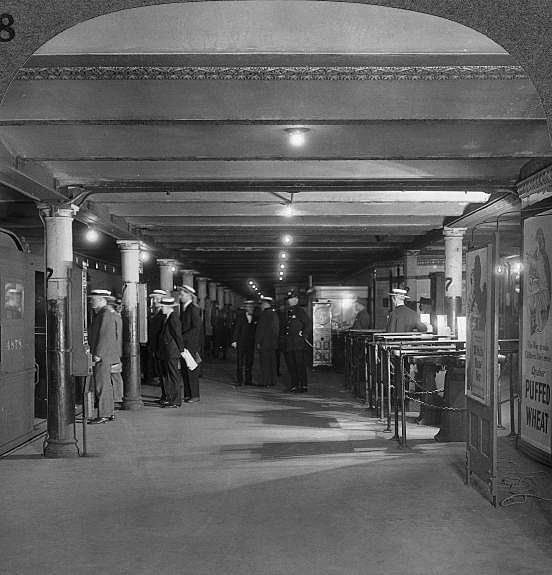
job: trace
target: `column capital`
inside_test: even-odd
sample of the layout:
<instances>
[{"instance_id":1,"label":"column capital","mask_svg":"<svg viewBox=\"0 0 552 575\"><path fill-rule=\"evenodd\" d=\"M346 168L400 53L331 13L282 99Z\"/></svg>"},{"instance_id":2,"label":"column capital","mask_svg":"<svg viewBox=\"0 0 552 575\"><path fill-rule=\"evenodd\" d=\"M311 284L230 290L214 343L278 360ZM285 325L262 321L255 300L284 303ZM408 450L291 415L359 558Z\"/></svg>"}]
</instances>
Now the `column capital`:
<instances>
[{"instance_id":1,"label":"column capital","mask_svg":"<svg viewBox=\"0 0 552 575\"><path fill-rule=\"evenodd\" d=\"M56 203L41 202L36 206L43 217L61 217L74 218L78 211L79 211L79 207L75 205L71 205Z\"/></svg>"},{"instance_id":2,"label":"column capital","mask_svg":"<svg viewBox=\"0 0 552 575\"><path fill-rule=\"evenodd\" d=\"M171 267L169 266L174 266L174 267L178 266L178 261L174 259L169 259L159 258L158 257L157 262L160 266Z\"/></svg>"},{"instance_id":3,"label":"column capital","mask_svg":"<svg viewBox=\"0 0 552 575\"><path fill-rule=\"evenodd\" d=\"M464 227L456 228L448 227L444 227L443 230L443 234L445 238L456 237L458 237L463 238L467 230L468 229Z\"/></svg>"},{"instance_id":4,"label":"column capital","mask_svg":"<svg viewBox=\"0 0 552 575\"><path fill-rule=\"evenodd\" d=\"M138 240L117 240L116 242L120 249L123 250L140 250L141 242Z\"/></svg>"}]
</instances>

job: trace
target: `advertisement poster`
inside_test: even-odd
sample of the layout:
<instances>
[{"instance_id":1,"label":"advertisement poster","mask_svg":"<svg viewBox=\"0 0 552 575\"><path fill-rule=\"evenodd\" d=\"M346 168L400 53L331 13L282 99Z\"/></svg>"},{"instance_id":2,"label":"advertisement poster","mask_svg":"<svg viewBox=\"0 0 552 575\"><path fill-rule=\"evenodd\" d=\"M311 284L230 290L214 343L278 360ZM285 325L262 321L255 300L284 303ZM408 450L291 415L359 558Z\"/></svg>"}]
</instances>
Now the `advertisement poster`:
<instances>
[{"instance_id":1,"label":"advertisement poster","mask_svg":"<svg viewBox=\"0 0 552 575\"><path fill-rule=\"evenodd\" d=\"M492 273L492 257L490 248L486 247L468 252L466 258L467 295L466 374L466 395L486 405L490 405L490 384L489 351L492 347L492 327L491 323L492 303L491 299Z\"/></svg>"},{"instance_id":2,"label":"advertisement poster","mask_svg":"<svg viewBox=\"0 0 552 575\"><path fill-rule=\"evenodd\" d=\"M331 302L325 302L323 303L313 302L313 366L332 366L331 341L331 321L332 317L331 310Z\"/></svg>"},{"instance_id":3,"label":"advertisement poster","mask_svg":"<svg viewBox=\"0 0 552 575\"><path fill-rule=\"evenodd\" d=\"M524 225L523 296L522 366L521 407L521 439L549 454L551 453L551 433L550 429L552 368L552 324L550 316L551 290L551 271L548 250L552 248L552 215L527 219Z\"/></svg>"}]
</instances>

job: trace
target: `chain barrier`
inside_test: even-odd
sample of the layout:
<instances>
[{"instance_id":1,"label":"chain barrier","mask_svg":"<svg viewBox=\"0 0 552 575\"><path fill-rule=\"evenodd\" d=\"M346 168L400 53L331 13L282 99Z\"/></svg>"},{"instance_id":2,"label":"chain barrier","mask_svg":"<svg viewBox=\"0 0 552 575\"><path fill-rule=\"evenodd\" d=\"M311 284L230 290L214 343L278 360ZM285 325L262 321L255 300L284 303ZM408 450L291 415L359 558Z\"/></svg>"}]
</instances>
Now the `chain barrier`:
<instances>
[{"instance_id":1,"label":"chain barrier","mask_svg":"<svg viewBox=\"0 0 552 575\"><path fill-rule=\"evenodd\" d=\"M410 392L404 394L406 398L422 405L435 409L448 412L463 412L467 411L467 408L455 408L447 406L442 406L425 402L419 399L409 396Z\"/></svg>"}]
</instances>

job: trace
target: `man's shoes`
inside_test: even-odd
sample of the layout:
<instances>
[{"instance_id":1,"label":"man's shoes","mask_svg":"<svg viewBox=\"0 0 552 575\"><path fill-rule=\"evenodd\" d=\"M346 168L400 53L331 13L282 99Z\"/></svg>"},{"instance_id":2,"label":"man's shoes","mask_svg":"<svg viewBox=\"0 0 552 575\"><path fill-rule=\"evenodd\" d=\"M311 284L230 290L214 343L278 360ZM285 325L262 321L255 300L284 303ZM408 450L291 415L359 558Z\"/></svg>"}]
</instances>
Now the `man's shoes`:
<instances>
[{"instance_id":1,"label":"man's shoes","mask_svg":"<svg viewBox=\"0 0 552 575\"><path fill-rule=\"evenodd\" d=\"M167 403L162 405L162 408L176 408L180 407L180 406L176 404L172 404L167 402Z\"/></svg>"},{"instance_id":2,"label":"man's shoes","mask_svg":"<svg viewBox=\"0 0 552 575\"><path fill-rule=\"evenodd\" d=\"M159 400L158 403L159 403L161 407L165 407L165 406L169 405L170 402L166 400Z\"/></svg>"},{"instance_id":3,"label":"man's shoes","mask_svg":"<svg viewBox=\"0 0 552 575\"><path fill-rule=\"evenodd\" d=\"M187 403L192 403L199 402L200 400L200 398L198 397L193 397L186 400L184 401Z\"/></svg>"},{"instance_id":4,"label":"man's shoes","mask_svg":"<svg viewBox=\"0 0 552 575\"><path fill-rule=\"evenodd\" d=\"M109 421L113 421L115 420L115 416L113 413L109 418L108 417Z\"/></svg>"},{"instance_id":5,"label":"man's shoes","mask_svg":"<svg viewBox=\"0 0 552 575\"><path fill-rule=\"evenodd\" d=\"M106 423L111 420L107 417L99 417L88 421L88 424L101 424Z\"/></svg>"},{"instance_id":6,"label":"man's shoes","mask_svg":"<svg viewBox=\"0 0 552 575\"><path fill-rule=\"evenodd\" d=\"M292 386L287 389L287 392L293 393L297 391L297 390L296 386Z\"/></svg>"}]
</instances>

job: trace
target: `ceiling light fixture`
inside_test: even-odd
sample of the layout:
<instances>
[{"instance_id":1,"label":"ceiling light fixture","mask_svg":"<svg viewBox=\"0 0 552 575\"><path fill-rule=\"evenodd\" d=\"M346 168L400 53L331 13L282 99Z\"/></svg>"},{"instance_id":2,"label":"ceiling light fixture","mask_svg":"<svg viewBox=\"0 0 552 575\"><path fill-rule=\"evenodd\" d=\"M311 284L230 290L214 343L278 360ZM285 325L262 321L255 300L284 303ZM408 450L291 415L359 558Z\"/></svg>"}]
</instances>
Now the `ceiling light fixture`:
<instances>
[{"instance_id":1,"label":"ceiling light fixture","mask_svg":"<svg viewBox=\"0 0 552 575\"><path fill-rule=\"evenodd\" d=\"M280 254L280 258L282 259L286 259L288 255L286 252L281 252Z\"/></svg>"},{"instance_id":2,"label":"ceiling light fixture","mask_svg":"<svg viewBox=\"0 0 552 575\"><path fill-rule=\"evenodd\" d=\"M293 238L291 235L287 234L285 234L282 238L282 243L285 245L289 245L293 242Z\"/></svg>"},{"instance_id":3,"label":"ceiling light fixture","mask_svg":"<svg viewBox=\"0 0 552 575\"><path fill-rule=\"evenodd\" d=\"M142 262L146 262L150 260L150 253L146 251L141 251L140 254L140 258Z\"/></svg>"},{"instance_id":4,"label":"ceiling light fixture","mask_svg":"<svg viewBox=\"0 0 552 575\"><path fill-rule=\"evenodd\" d=\"M93 228L89 227L85 234L86 240L92 243L97 242L99 238L99 233Z\"/></svg>"},{"instance_id":5,"label":"ceiling light fixture","mask_svg":"<svg viewBox=\"0 0 552 575\"><path fill-rule=\"evenodd\" d=\"M299 147L303 146L306 142L306 134L311 130L303 127L295 127L293 128L286 128L285 131L287 133L288 137L289 144L294 147Z\"/></svg>"},{"instance_id":6,"label":"ceiling light fixture","mask_svg":"<svg viewBox=\"0 0 552 575\"><path fill-rule=\"evenodd\" d=\"M280 269L282 269L282 270L286 268L284 267L286 267L284 263L281 263L280 265Z\"/></svg>"}]
</instances>

